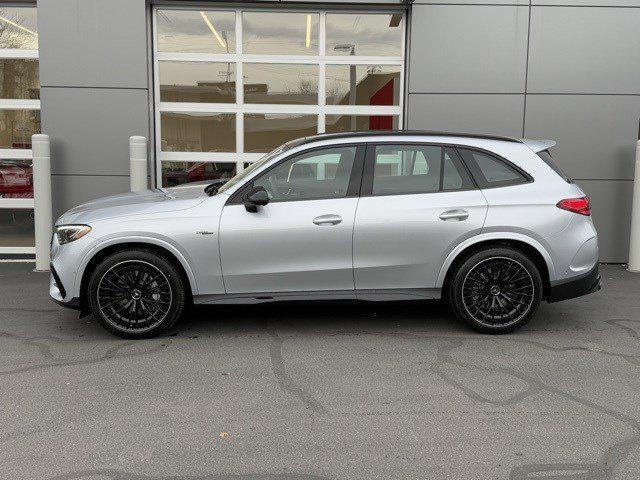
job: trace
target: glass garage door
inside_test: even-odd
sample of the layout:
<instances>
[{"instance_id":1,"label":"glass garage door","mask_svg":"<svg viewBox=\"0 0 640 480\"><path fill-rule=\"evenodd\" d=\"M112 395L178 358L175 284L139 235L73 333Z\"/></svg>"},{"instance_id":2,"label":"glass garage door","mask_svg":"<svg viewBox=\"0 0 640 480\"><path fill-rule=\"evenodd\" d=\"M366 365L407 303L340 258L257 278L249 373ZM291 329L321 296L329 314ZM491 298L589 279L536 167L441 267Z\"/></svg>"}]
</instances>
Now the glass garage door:
<instances>
[{"instance_id":1,"label":"glass garage door","mask_svg":"<svg viewBox=\"0 0 640 480\"><path fill-rule=\"evenodd\" d=\"M352 12L329 10L186 9L161 7L154 10L154 64L157 177L158 185L169 186L198 181L229 177L282 143L295 138L326 132L398 129L402 127L405 20L403 11L364 11Z\"/></svg>"},{"instance_id":2,"label":"glass garage door","mask_svg":"<svg viewBox=\"0 0 640 480\"><path fill-rule=\"evenodd\" d=\"M38 44L36 8L28 6L4 6L0 3L0 254L34 253L33 196L31 134L40 132L40 118Z\"/></svg>"}]
</instances>

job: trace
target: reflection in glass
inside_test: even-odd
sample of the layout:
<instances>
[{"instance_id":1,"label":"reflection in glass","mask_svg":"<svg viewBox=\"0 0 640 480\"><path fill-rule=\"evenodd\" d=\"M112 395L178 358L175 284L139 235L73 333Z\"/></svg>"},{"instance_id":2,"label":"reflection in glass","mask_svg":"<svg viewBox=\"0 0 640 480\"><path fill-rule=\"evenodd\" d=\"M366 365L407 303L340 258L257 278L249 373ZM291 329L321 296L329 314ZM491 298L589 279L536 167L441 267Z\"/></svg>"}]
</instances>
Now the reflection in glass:
<instances>
[{"instance_id":1,"label":"reflection in glass","mask_svg":"<svg viewBox=\"0 0 640 480\"><path fill-rule=\"evenodd\" d=\"M329 13L326 18L326 55L351 55L402 56L402 14L339 14Z\"/></svg>"},{"instance_id":2,"label":"reflection in glass","mask_svg":"<svg viewBox=\"0 0 640 480\"><path fill-rule=\"evenodd\" d=\"M245 152L269 152L274 148L290 140L311 135L317 134L317 115L282 114L244 114Z\"/></svg>"},{"instance_id":3,"label":"reflection in glass","mask_svg":"<svg viewBox=\"0 0 640 480\"><path fill-rule=\"evenodd\" d=\"M208 180L213 180L222 178L227 179L233 177L236 171L236 163L214 162L162 162L162 187L171 187L187 183L198 182Z\"/></svg>"},{"instance_id":4,"label":"reflection in glass","mask_svg":"<svg viewBox=\"0 0 640 480\"><path fill-rule=\"evenodd\" d=\"M6 209L2 208L0 211L0 247L32 247L35 245L34 236L34 213L32 209Z\"/></svg>"},{"instance_id":5,"label":"reflection in glass","mask_svg":"<svg viewBox=\"0 0 640 480\"><path fill-rule=\"evenodd\" d=\"M0 113L0 148L6 148L31 149L31 136L36 133L40 133L40 110L2 110Z\"/></svg>"},{"instance_id":6,"label":"reflection in glass","mask_svg":"<svg viewBox=\"0 0 640 480\"><path fill-rule=\"evenodd\" d=\"M387 115L326 115L325 120L325 133L335 133L351 131L386 130L397 130L399 127L399 117Z\"/></svg>"},{"instance_id":7,"label":"reflection in glass","mask_svg":"<svg viewBox=\"0 0 640 480\"><path fill-rule=\"evenodd\" d=\"M33 198L33 187L32 164L32 160L22 159L0 159L0 199L5 198Z\"/></svg>"},{"instance_id":8,"label":"reflection in glass","mask_svg":"<svg viewBox=\"0 0 640 480\"><path fill-rule=\"evenodd\" d=\"M382 105L386 106L399 105L401 67L397 65L385 66L357 65L327 65L326 70L326 103L336 105Z\"/></svg>"},{"instance_id":9,"label":"reflection in glass","mask_svg":"<svg viewBox=\"0 0 640 480\"><path fill-rule=\"evenodd\" d=\"M235 63L227 63L185 62L158 61L159 68L160 100L164 102L197 102L220 103L235 103Z\"/></svg>"},{"instance_id":10,"label":"reflection in glass","mask_svg":"<svg viewBox=\"0 0 640 480\"><path fill-rule=\"evenodd\" d=\"M38 60L34 59L0 59L0 98L21 99L39 99L39 79Z\"/></svg>"},{"instance_id":11,"label":"reflection in glass","mask_svg":"<svg viewBox=\"0 0 640 480\"><path fill-rule=\"evenodd\" d=\"M0 48L7 49L38 49L37 18L37 9L34 7L4 7L0 9Z\"/></svg>"},{"instance_id":12,"label":"reflection in glass","mask_svg":"<svg viewBox=\"0 0 640 480\"><path fill-rule=\"evenodd\" d=\"M209 152L235 152L235 114L187 113L161 113L161 123L162 151Z\"/></svg>"},{"instance_id":13,"label":"reflection in glass","mask_svg":"<svg viewBox=\"0 0 640 480\"><path fill-rule=\"evenodd\" d=\"M243 67L244 89L244 103L273 104L318 104L318 67L313 65L268 64L261 63L244 63Z\"/></svg>"},{"instance_id":14,"label":"reflection in glass","mask_svg":"<svg viewBox=\"0 0 640 480\"><path fill-rule=\"evenodd\" d=\"M158 51L165 52L220 53L235 53L235 13L231 12L212 10L167 10L157 10L157 31Z\"/></svg>"},{"instance_id":15,"label":"reflection in glass","mask_svg":"<svg viewBox=\"0 0 640 480\"><path fill-rule=\"evenodd\" d=\"M308 55L316 55L318 51L318 13L250 12L243 12L242 16L243 26L243 53L248 54Z\"/></svg>"}]
</instances>

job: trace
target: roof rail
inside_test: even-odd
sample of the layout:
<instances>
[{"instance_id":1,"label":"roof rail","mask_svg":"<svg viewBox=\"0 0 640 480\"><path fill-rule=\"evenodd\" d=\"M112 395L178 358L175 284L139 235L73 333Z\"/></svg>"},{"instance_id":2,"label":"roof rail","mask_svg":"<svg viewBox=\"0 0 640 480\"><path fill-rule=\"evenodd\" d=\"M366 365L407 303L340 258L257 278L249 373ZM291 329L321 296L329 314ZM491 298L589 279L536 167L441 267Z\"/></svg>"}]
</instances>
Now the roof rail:
<instances>
[{"instance_id":1,"label":"roof rail","mask_svg":"<svg viewBox=\"0 0 640 480\"><path fill-rule=\"evenodd\" d=\"M414 136L418 135L433 136L438 136L459 137L492 140L503 141L515 143L522 143L522 139L513 137L483 134L461 133L418 130L376 130L372 131L332 133L328 133L305 137L299 141L298 145L300 145L322 140L341 139L360 137L393 136Z\"/></svg>"}]
</instances>

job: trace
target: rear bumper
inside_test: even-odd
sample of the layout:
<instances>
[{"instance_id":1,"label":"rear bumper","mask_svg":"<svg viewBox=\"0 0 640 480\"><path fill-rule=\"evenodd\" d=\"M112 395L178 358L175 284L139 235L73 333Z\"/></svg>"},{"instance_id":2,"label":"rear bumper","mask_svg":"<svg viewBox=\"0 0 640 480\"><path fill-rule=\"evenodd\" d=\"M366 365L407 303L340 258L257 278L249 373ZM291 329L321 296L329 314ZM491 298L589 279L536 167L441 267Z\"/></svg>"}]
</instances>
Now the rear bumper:
<instances>
[{"instance_id":1,"label":"rear bumper","mask_svg":"<svg viewBox=\"0 0 640 480\"><path fill-rule=\"evenodd\" d=\"M597 262L590 271L583 275L565 282L555 284L551 286L547 301L551 303L578 297L592 293L601 289L601 278L598 269L599 266Z\"/></svg>"}]
</instances>

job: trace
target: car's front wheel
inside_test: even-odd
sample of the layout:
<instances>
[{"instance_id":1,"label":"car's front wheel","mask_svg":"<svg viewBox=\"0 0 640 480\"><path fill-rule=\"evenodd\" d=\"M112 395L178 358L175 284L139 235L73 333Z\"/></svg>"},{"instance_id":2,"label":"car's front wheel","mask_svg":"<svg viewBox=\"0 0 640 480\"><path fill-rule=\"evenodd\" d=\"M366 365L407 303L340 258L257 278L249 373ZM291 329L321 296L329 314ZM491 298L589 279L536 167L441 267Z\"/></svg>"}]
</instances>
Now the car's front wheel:
<instances>
[{"instance_id":1,"label":"car's front wheel","mask_svg":"<svg viewBox=\"0 0 640 480\"><path fill-rule=\"evenodd\" d=\"M460 264L451 281L449 291L450 303L458 318L472 328L480 332L497 334L511 332L523 326L533 315L541 302L542 294L542 282L540 274L534 263L522 253L511 248L497 247L479 251L471 255Z\"/></svg>"},{"instance_id":2,"label":"car's front wheel","mask_svg":"<svg viewBox=\"0 0 640 480\"><path fill-rule=\"evenodd\" d=\"M91 276L87 291L90 307L95 317L106 330L125 338L147 338L155 336L165 331L175 324L182 314L185 305L186 297L184 281L176 267L167 258L145 249L127 249L115 253L107 257L98 264Z\"/></svg>"}]
</instances>

